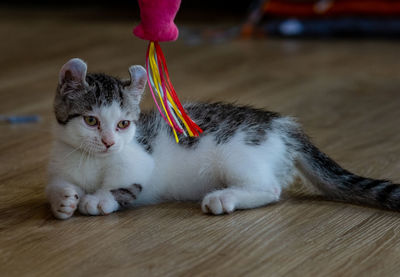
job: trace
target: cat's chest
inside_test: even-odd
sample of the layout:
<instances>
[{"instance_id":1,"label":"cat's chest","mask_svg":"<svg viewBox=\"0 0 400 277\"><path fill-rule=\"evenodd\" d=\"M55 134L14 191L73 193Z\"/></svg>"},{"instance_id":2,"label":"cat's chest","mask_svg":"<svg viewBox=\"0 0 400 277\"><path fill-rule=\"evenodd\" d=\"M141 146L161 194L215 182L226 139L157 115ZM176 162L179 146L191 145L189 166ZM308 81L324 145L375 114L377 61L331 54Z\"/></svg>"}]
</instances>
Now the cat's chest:
<instances>
[{"instance_id":1,"label":"cat's chest","mask_svg":"<svg viewBox=\"0 0 400 277\"><path fill-rule=\"evenodd\" d=\"M144 185L151 175L154 165L152 157L140 148L132 146L127 146L120 152L113 155L105 156L87 156L81 153L75 153L71 154L66 158L62 160L58 159L58 172L68 181L82 188L88 193L92 193L101 188L111 189L128 187L134 184L139 184ZM57 155L58 158L66 155Z\"/></svg>"},{"instance_id":2,"label":"cat's chest","mask_svg":"<svg viewBox=\"0 0 400 277\"><path fill-rule=\"evenodd\" d=\"M79 186L88 192L92 192L100 187L104 179L107 169L107 161L92 157L81 157L75 156L69 158L64 161L64 173L69 180L74 184Z\"/></svg>"}]
</instances>

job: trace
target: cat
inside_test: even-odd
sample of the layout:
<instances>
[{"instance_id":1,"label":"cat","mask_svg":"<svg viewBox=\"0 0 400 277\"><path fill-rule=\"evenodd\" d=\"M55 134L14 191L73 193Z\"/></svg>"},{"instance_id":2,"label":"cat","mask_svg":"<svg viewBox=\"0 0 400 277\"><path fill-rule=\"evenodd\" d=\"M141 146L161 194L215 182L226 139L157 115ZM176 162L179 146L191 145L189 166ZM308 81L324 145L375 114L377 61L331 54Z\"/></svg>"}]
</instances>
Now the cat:
<instances>
[{"instance_id":1,"label":"cat","mask_svg":"<svg viewBox=\"0 0 400 277\"><path fill-rule=\"evenodd\" d=\"M378 206L398 210L400 206L400 190L398 185L386 180L376 180L359 176L344 169L313 145L294 119L272 112L224 103L191 103L184 106L189 115L205 132L199 137L189 137L179 136L179 145L175 141L171 129L157 111L141 112L139 106L147 81L146 72L143 67L136 65L129 68L130 80L123 80L103 74L88 74L86 63L76 58L69 61L61 68L54 104L56 123L54 129L54 143L49 164L49 180L46 191L54 217L61 219L70 218L76 210L85 215L104 215L125 208L170 201L201 201L202 212L216 215L230 213L235 210L255 208L279 201L282 190L287 188L299 174L310 181L314 186L331 199Z\"/></svg>"}]
</instances>

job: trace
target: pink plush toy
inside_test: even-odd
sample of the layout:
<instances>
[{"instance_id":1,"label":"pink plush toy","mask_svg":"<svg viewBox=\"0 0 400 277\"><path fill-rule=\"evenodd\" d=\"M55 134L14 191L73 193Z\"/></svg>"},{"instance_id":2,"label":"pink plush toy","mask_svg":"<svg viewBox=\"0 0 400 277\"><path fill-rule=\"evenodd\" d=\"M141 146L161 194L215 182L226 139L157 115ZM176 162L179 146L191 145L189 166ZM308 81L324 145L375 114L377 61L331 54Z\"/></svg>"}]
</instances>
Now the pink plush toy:
<instances>
[{"instance_id":1,"label":"pink plush toy","mask_svg":"<svg viewBox=\"0 0 400 277\"><path fill-rule=\"evenodd\" d=\"M178 36L178 28L174 23L174 19L179 8L181 0L138 0L140 9L141 23L135 28L133 32L137 37L150 41L147 52L146 59L146 65L149 88L159 111L165 120L171 127L175 136L176 141L180 142L177 133L187 136L198 136L203 131L190 119L179 100L170 80L164 55L158 42L176 40Z\"/></svg>"},{"instance_id":2,"label":"pink plush toy","mask_svg":"<svg viewBox=\"0 0 400 277\"><path fill-rule=\"evenodd\" d=\"M139 0L141 23L134 29L133 33L138 37L145 40L162 42L165 41L173 41L177 39L179 31L177 27L174 22L174 19L180 6L181 0Z\"/></svg>"}]
</instances>

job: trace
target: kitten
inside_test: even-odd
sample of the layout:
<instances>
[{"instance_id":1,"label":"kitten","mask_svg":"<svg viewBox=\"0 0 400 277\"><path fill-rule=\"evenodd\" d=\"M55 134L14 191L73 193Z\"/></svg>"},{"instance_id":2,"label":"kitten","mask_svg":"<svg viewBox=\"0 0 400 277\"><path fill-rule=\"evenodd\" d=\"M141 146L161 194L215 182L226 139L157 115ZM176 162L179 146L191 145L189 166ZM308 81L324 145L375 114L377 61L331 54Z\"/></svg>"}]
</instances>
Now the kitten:
<instances>
[{"instance_id":1,"label":"kitten","mask_svg":"<svg viewBox=\"0 0 400 277\"><path fill-rule=\"evenodd\" d=\"M342 168L313 145L294 120L272 112L220 103L208 104L186 104L185 108L190 116L205 132L198 138L180 136L180 143L176 145L170 128L156 111L141 114L139 104L147 82L145 69L140 66L129 67L130 79L126 81L102 74L87 74L87 65L81 59L72 59L61 68L54 106L56 120L54 145L49 166L49 181L46 191L54 216L61 219L70 218L76 209L87 215L99 215L108 214L123 208L174 200L189 201L202 201L201 207L204 213L219 214L230 213L237 209L254 208L278 201L282 190L290 185L296 175L301 174L326 195L333 199L375 205L391 209L400 209L400 187L388 181L371 179L358 176Z\"/></svg>"}]
</instances>

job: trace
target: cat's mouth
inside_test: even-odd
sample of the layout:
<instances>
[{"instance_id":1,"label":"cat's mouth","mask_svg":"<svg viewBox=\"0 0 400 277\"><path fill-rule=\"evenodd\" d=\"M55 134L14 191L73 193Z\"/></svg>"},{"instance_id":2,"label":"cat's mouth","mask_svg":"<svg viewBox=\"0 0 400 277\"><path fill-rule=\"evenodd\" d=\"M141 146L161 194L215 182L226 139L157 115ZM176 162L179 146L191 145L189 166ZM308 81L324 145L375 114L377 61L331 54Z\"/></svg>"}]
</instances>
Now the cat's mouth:
<instances>
[{"instance_id":1,"label":"cat's mouth","mask_svg":"<svg viewBox=\"0 0 400 277\"><path fill-rule=\"evenodd\" d=\"M113 149L109 150L111 149L105 149L101 151L98 152L101 154L109 154L115 151L111 150Z\"/></svg>"},{"instance_id":2,"label":"cat's mouth","mask_svg":"<svg viewBox=\"0 0 400 277\"><path fill-rule=\"evenodd\" d=\"M105 149L104 149L98 152L98 154L103 155L107 155L118 152L118 149L116 148L107 148Z\"/></svg>"}]
</instances>

